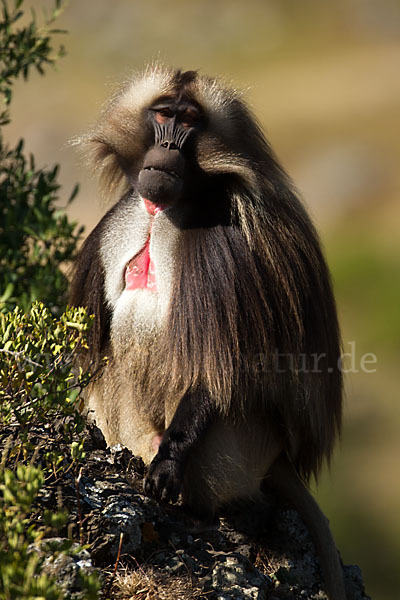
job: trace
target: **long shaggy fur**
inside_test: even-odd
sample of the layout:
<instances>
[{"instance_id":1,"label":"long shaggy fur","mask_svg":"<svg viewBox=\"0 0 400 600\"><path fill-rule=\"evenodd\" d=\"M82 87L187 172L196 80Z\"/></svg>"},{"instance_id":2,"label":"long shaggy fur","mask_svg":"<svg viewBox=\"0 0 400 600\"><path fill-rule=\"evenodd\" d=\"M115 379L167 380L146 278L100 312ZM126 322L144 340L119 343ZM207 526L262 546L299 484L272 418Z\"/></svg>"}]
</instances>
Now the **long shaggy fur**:
<instances>
[{"instance_id":1,"label":"long shaggy fur","mask_svg":"<svg viewBox=\"0 0 400 600\"><path fill-rule=\"evenodd\" d=\"M195 156L207 194L203 197L202 214L207 215L201 223L180 222L171 299L164 325L151 342L133 341L141 351L129 351L132 370L139 374L141 392L149 405L161 398L173 397L179 399L187 390L199 388L207 390L222 413L243 420L250 404L259 411L260 419L276 423L288 455L300 475L306 480L317 474L324 459L329 459L341 422L342 381L338 364L340 349L337 318L330 280L317 235L290 181L278 162L239 93L227 88L216 80L155 65L125 83L105 107L98 125L80 140L107 190L113 190L122 180L126 181L126 193L132 196L135 181L149 142L141 126L143 110L159 96L186 93L198 103L206 115L207 127L199 134L195 149ZM90 344L93 359L111 351L108 345L110 317L99 276L104 278L99 260L100 238L111 216L109 212L84 246L76 266L71 295L72 304L86 304L97 316Z\"/></svg>"}]
</instances>

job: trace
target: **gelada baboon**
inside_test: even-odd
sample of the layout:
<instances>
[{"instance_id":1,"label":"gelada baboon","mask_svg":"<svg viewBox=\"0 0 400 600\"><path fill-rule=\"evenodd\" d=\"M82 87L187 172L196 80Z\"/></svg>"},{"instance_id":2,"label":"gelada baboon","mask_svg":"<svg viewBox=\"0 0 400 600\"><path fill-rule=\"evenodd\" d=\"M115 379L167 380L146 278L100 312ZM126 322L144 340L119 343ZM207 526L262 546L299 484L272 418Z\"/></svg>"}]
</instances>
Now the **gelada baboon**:
<instances>
[{"instance_id":1,"label":"gelada baboon","mask_svg":"<svg viewBox=\"0 0 400 600\"><path fill-rule=\"evenodd\" d=\"M181 493L184 502L195 514L208 517L238 499L258 498L261 484L273 487L299 509L316 540L331 600L345 599L340 562L327 522L304 485L319 472L322 462L330 457L341 420L342 383L338 361L340 350L337 316L329 276L316 233L286 173L282 169L240 93L194 71L184 72L155 65L127 81L108 102L95 128L80 139L107 193L123 186L121 199L110 209L84 243L77 261L71 291L71 304L87 306L96 319L91 333L89 362L98 363L103 355L111 357L102 377L92 385L87 403L109 444L122 443L150 464L144 490L155 498L175 502Z\"/></svg>"}]
</instances>

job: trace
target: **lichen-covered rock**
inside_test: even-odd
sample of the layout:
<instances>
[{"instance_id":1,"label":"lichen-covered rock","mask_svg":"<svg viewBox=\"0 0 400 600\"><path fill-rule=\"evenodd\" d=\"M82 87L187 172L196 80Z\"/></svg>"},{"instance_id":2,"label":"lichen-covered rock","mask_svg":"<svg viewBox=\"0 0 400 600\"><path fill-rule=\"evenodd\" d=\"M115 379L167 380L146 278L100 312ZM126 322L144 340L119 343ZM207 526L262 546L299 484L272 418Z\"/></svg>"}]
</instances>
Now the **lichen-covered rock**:
<instances>
[{"instance_id":1,"label":"lichen-covered rock","mask_svg":"<svg viewBox=\"0 0 400 600\"><path fill-rule=\"evenodd\" d=\"M68 540L61 538L48 538L36 544L31 545L30 550L37 553L44 559L42 571L54 579L66 598L70 600L79 600L87 597L84 590L82 592L82 580L84 576L89 576L95 572L92 562L90 554L86 549L82 548L76 543L71 544ZM68 554L64 553L68 549Z\"/></svg>"},{"instance_id":2,"label":"lichen-covered rock","mask_svg":"<svg viewBox=\"0 0 400 600\"><path fill-rule=\"evenodd\" d=\"M129 600L145 589L148 599L185 600L204 598L211 600L231 600L237 598L260 600L326 600L317 556L308 532L296 511L286 506L279 506L273 498L267 499L264 507L243 509L236 514L227 515L209 526L195 520L180 506L162 505L145 496L142 491L145 470L142 461L123 448L106 449L102 442L95 441L89 429L85 446L86 464L79 477L79 484L70 474L61 482L62 500L70 512L69 534L75 526L75 534L81 532L88 547L81 559L48 561L48 567L57 568L56 577L70 593L81 569L94 566L104 574L104 587L107 599ZM344 567L349 600L367 600L360 571L357 567ZM42 494L42 501L46 508L56 507L58 500L56 491Z\"/></svg>"},{"instance_id":3,"label":"lichen-covered rock","mask_svg":"<svg viewBox=\"0 0 400 600\"><path fill-rule=\"evenodd\" d=\"M215 562L210 576L205 578L205 588L214 590L217 600L229 600L232 598L248 598L254 600L266 600L268 597L268 591L272 590L274 586L272 581L269 577L264 575L245 557L239 553L227 553L218 557Z\"/></svg>"}]
</instances>

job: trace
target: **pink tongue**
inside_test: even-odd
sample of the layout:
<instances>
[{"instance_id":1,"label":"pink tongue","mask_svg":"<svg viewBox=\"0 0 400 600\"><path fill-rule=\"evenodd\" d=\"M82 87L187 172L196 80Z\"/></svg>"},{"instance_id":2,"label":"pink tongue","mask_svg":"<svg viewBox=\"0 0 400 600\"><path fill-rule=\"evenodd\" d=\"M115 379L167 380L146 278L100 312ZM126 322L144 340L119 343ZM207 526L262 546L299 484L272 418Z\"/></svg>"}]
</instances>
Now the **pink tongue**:
<instances>
[{"instance_id":1,"label":"pink tongue","mask_svg":"<svg viewBox=\"0 0 400 600\"><path fill-rule=\"evenodd\" d=\"M150 245L151 227L150 229L149 236L144 246L129 262L125 271L125 289L128 290L143 289L147 288L152 291L156 291L155 269L154 264L150 256ZM146 199L143 199L147 212L154 216L159 212L165 208L165 205L158 205Z\"/></svg>"}]
</instances>

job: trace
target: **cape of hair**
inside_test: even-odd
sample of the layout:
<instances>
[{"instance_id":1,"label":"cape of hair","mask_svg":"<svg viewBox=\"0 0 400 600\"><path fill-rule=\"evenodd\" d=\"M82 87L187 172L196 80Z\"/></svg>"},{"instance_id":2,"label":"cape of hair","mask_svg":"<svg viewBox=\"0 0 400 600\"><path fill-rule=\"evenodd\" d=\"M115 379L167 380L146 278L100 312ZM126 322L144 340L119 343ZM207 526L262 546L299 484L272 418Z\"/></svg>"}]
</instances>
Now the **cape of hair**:
<instances>
[{"instance_id":1,"label":"cape of hair","mask_svg":"<svg viewBox=\"0 0 400 600\"><path fill-rule=\"evenodd\" d=\"M305 479L317 474L324 458L329 459L341 422L342 382L339 360L340 344L336 311L329 275L316 232L289 179L279 164L240 94L214 79L155 65L126 82L107 103L97 126L77 142L82 143L108 194L123 180L126 184L126 194L134 194L134 183L149 145L142 127L144 110L158 97L171 94L187 94L199 104L207 118L207 126L196 142L196 160L202 172L212 180L221 176L226 183L220 187L221 202L229 206L230 222L181 229L170 305L164 329L145 353L148 363L146 384L148 393L156 395L162 390L181 394L199 386L207 390L223 413L237 414L244 418L250 402L260 409L260 418L274 419L284 438L289 455L300 475ZM97 315L90 342L91 357L97 360L104 351L109 332L109 316L99 278L103 277L99 253L101 233L107 226L109 212L88 239L77 263L71 293L72 304L84 304Z\"/></svg>"}]
</instances>

